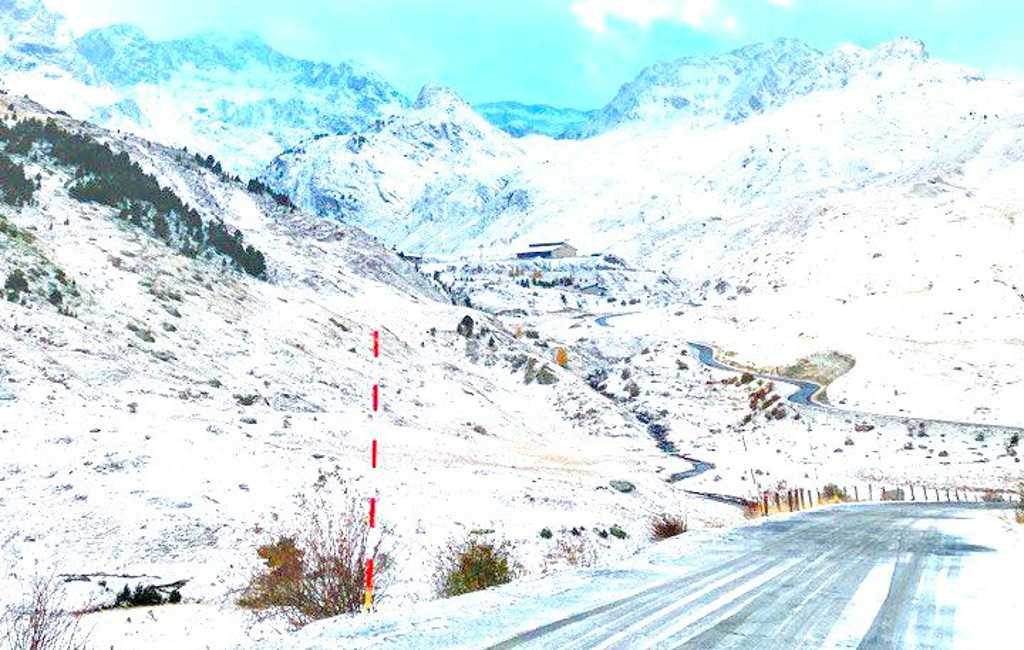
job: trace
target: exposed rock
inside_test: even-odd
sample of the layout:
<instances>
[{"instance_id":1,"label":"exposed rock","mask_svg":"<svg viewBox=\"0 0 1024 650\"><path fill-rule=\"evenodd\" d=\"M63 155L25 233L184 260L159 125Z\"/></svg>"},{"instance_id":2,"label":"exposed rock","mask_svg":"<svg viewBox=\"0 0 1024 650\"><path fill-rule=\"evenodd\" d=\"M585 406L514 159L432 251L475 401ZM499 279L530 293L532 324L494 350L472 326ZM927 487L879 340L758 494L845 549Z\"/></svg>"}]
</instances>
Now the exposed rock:
<instances>
[{"instance_id":1,"label":"exposed rock","mask_svg":"<svg viewBox=\"0 0 1024 650\"><path fill-rule=\"evenodd\" d=\"M244 395L236 394L232 396L236 401L236 403L242 406L250 406L256 403L260 398L260 394L254 394Z\"/></svg>"},{"instance_id":2,"label":"exposed rock","mask_svg":"<svg viewBox=\"0 0 1024 650\"><path fill-rule=\"evenodd\" d=\"M557 376L548 365L544 365L536 374L536 379L539 384L546 385L551 385L559 382L559 380Z\"/></svg>"},{"instance_id":3,"label":"exposed rock","mask_svg":"<svg viewBox=\"0 0 1024 650\"><path fill-rule=\"evenodd\" d=\"M524 382L528 385L532 383L537 375L536 365L538 363L536 359L530 358L526 363L526 367L524 373Z\"/></svg>"},{"instance_id":4,"label":"exposed rock","mask_svg":"<svg viewBox=\"0 0 1024 650\"><path fill-rule=\"evenodd\" d=\"M630 482L622 480L610 480L610 486L621 493L631 493L636 489L634 484Z\"/></svg>"},{"instance_id":5,"label":"exposed rock","mask_svg":"<svg viewBox=\"0 0 1024 650\"><path fill-rule=\"evenodd\" d=\"M625 387L625 389L629 394L631 398L635 398L639 396L641 391L639 387L635 381L630 381Z\"/></svg>"},{"instance_id":6,"label":"exposed rock","mask_svg":"<svg viewBox=\"0 0 1024 650\"><path fill-rule=\"evenodd\" d=\"M457 333L462 336L467 337L471 337L473 334L475 322L469 315L465 315L459 323L457 327Z\"/></svg>"}]
</instances>

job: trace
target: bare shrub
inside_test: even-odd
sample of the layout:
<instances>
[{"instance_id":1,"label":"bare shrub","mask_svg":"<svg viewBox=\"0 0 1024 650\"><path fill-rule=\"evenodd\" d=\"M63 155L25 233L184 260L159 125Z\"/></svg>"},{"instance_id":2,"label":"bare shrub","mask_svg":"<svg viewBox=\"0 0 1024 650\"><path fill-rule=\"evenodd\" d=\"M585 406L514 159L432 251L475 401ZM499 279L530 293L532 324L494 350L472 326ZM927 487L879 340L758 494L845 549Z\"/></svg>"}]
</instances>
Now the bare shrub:
<instances>
[{"instance_id":1,"label":"bare shrub","mask_svg":"<svg viewBox=\"0 0 1024 650\"><path fill-rule=\"evenodd\" d=\"M822 488L820 495L820 504L839 503L843 503L850 500L849 496L846 490L832 483L829 483Z\"/></svg>"},{"instance_id":2,"label":"bare shrub","mask_svg":"<svg viewBox=\"0 0 1024 650\"><path fill-rule=\"evenodd\" d=\"M451 597L480 590L510 582L516 575L516 568L511 558L511 544L507 541L493 542L470 539L463 542L449 541L439 554L434 578L436 595L443 597Z\"/></svg>"},{"instance_id":3,"label":"bare shrub","mask_svg":"<svg viewBox=\"0 0 1024 650\"><path fill-rule=\"evenodd\" d=\"M981 498L983 502L990 503L1004 503L1005 499L1002 493L996 490L990 489L986 489L983 494Z\"/></svg>"},{"instance_id":4,"label":"bare shrub","mask_svg":"<svg viewBox=\"0 0 1024 650\"><path fill-rule=\"evenodd\" d=\"M385 527L376 541L371 540L371 530L365 517L365 505L353 499L344 511L338 513L321 501L309 507L306 529L296 535L282 537L259 548L258 553L265 566L251 580L238 602L241 606L269 616L281 616L295 627L301 627L317 620L357 612L364 602L367 560L374 560L374 595L379 598L383 591L390 562L384 550L389 531Z\"/></svg>"},{"instance_id":5,"label":"bare shrub","mask_svg":"<svg viewBox=\"0 0 1024 650\"><path fill-rule=\"evenodd\" d=\"M656 541L668 539L685 533L688 529L687 521L681 517L666 514L662 514L650 523L649 530L652 541Z\"/></svg>"},{"instance_id":6,"label":"bare shrub","mask_svg":"<svg viewBox=\"0 0 1024 650\"><path fill-rule=\"evenodd\" d=\"M78 615L63 609L63 603L66 594L62 583L55 577L36 577L31 582L21 602L7 607L0 620L0 646L10 650L83 650L88 642L87 635L80 629Z\"/></svg>"},{"instance_id":7,"label":"bare shrub","mask_svg":"<svg viewBox=\"0 0 1024 650\"><path fill-rule=\"evenodd\" d=\"M545 573L558 566L581 567L591 567L597 563L597 551L585 537L580 536L564 537L557 540L554 548L545 555L542 569Z\"/></svg>"}]
</instances>

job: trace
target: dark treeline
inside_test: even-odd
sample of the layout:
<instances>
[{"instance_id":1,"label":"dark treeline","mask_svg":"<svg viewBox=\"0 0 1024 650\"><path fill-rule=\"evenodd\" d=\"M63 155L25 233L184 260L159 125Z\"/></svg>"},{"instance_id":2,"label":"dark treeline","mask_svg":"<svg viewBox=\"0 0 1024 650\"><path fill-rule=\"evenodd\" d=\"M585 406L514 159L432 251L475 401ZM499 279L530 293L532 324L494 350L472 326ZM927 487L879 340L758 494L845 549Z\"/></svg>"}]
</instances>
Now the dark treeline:
<instances>
[{"instance_id":1,"label":"dark treeline","mask_svg":"<svg viewBox=\"0 0 1024 650\"><path fill-rule=\"evenodd\" d=\"M98 203L120 209L120 216L138 227L146 229L172 246L176 245L183 254L193 256L210 248L234 261L237 266L252 276L263 277L266 271L266 261L262 252L250 245L245 245L241 231L230 231L220 219L204 221L198 211L184 203L171 189L161 186L154 176L148 174L124 152L115 154L107 144L102 144L87 136L65 131L54 122L28 119L10 128L0 124L0 140L5 141L7 153L27 156L34 144L44 142L50 145L49 155L62 164L74 167L76 180L69 190L71 196L80 201Z\"/></svg>"}]
</instances>

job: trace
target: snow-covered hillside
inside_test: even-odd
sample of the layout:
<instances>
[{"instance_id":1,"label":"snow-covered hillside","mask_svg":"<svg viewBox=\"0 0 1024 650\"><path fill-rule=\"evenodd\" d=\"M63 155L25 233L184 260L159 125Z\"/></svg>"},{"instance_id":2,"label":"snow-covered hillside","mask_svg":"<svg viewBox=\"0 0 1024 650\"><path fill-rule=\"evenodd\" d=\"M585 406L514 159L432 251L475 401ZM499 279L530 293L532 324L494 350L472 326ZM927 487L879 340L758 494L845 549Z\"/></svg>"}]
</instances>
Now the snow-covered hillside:
<instances>
[{"instance_id":1,"label":"snow-covered hillside","mask_svg":"<svg viewBox=\"0 0 1024 650\"><path fill-rule=\"evenodd\" d=\"M530 195L522 189L517 164L525 156L517 141L488 123L448 88L426 86L408 112L377 123L374 127L355 134L316 138L275 158L263 176L266 182L315 214L360 226L407 251L439 251L455 240L478 238L496 226L515 220L532 207Z\"/></svg>"},{"instance_id":2,"label":"snow-covered hillside","mask_svg":"<svg viewBox=\"0 0 1024 650\"><path fill-rule=\"evenodd\" d=\"M52 127L3 131L5 157L24 168L25 184L36 187L27 206L0 204L0 278L11 281L1 302L0 479L0 594L9 599L36 573L98 574L71 587L74 603L106 604L126 582L187 579L185 607L138 618L115 611L85 618L97 647L138 647L159 641L178 648L199 633L210 647L226 647L246 634L245 620L233 600L258 561L254 548L300 526L304 513L296 494L339 502L380 490L380 519L395 528L396 599L427 596L433 555L448 536L464 537L472 530L491 530L515 543L525 570L535 573L553 565L546 553L572 527L624 527L635 532L628 540L593 538L596 557L622 557L644 543L643 529L651 512L685 509L685 499L657 477L659 470L688 463L663 457L625 407L596 393L576 371L557 368L543 337L523 341L486 314L452 305L442 287L360 230L282 207L270 196L201 167L185 152L99 129L47 111L29 100L5 95L2 115L7 128L33 117L52 121ZM70 143L94 142L125 153L160 184L208 224L220 217L263 255L267 269L254 278L209 248L191 249L184 218L160 229L153 214L84 200L73 166L61 162L48 139L59 133ZM382 472L370 488L368 450L371 435L381 438ZM370 429L369 389L376 380L382 386L383 414ZM382 331L383 355L376 365L369 354L370 331ZM628 496L607 487L612 479L630 481L637 490ZM455 330L467 314L476 322L472 334ZM537 536L545 526L555 532L551 542Z\"/></svg>"},{"instance_id":3,"label":"snow-covered hillside","mask_svg":"<svg viewBox=\"0 0 1024 650\"><path fill-rule=\"evenodd\" d=\"M568 131L566 137L587 137L606 132L624 124L636 122L655 124L685 119L691 123L713 125L722 122L738 122L786 104L795 98L819 91L845 87L852 79L866 72L872 74L884 73L882 69L897 64L922 62L928 58L923 42L902 39L885 44L874 50L844 47L832 52L822 52L796 39L779 39L773 42L750 45L722 55L691 57L655 64L643 70L636 79L624 85L610 103L595 114L588 122Z\"/></svg>"},{"instance_id":4,"label":"snow-covered hillside","mask_svg":"<svg viewBox=\"0 0 1024 650\"><path fill-rule=\"evenodd\" d=\"M186 146L212 154L234 172L252 178L278 152L317 133L344 133L365 128L381 116L402 108L408 101L383 79L353 63L329 64L298 60L278 53L254 36L233 37L211 33L174 41L155 42L134 26L119 25L98 29L74 39L60 15L48 11L41 0L7 0L0 4L0 67L8 88L108 127L130 131L174 146Z\"/></svg>"},{"instance_id":5,"label":"snow-covered hillside","mask_svg":"<svg viewBox=\"0 0 1024 650\"><path fill-rule=\"evenodd\" d=\"M309 199L343 189L355 199L332 216L365 225L402 251L476 257L478 250L509 254L534 241L570 240L584 252L613 253L652 270L665 270L716 308L686 325L751 360L783 364L822 349L841 349L864 361L834 389L860 407L952 418L1018 422L1022 416L1011 397L1024 378L1007 360L1020 356L1020 344L1010 325L1024 313L1024 271L1013 243L1020 240L1021 216L1016 195L1024 174L1022 154L1024 86L928 58L915 41L901 40L868 51L845 47L825 56L789 40L747 50L753 70L778 61L802 61L771 94L763 112L728 120L725 97L736 97L734 85L711 84L704 89L718 115L625 123L603 135L577 141L532 137L517 139L467 120L482 136L452 161L444 133L457 131L458 112L445 113L446 129L405 138L401 118L355 151L348 148L359 136L320 139L312 148L277 160L268 175L271 183L294 194L301 204L331 215ZM401 202L384 202L372 188L402 186ZM729 289L724 295L706 290L714 285ZM900 319L910 304L916 316ZM767 351L764 341L785 343ZM958 369L977 367L980 377Z\"/></svg>"}]
</instances>

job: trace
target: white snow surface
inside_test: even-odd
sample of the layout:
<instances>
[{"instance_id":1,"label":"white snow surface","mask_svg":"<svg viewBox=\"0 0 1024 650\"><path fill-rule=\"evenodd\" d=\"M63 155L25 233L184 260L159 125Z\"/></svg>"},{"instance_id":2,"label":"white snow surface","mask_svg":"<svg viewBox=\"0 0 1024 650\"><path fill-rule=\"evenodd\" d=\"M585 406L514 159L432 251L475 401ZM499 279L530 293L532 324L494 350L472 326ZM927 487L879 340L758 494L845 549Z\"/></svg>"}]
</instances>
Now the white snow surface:
<instances>
[{"instance_id":1,"label":"white snow surface","mask_svg":"<svg viewBox=\"0 0 1024 650\"><path fill-rule=\"evenodd\" d=\"M444 540L487 529L515 544L523 570L535 575L562 565L538 537L545 526L562 538L570 527L605 528L617 523L633 532L628 540L594 540L592 553L602 561L627 556L645 543L643 529L654 512L686 512L688 500L656 474L668 464L687 469L689 463L664 458L624 406L596 394L578 374L555 366L549 352L527 346L486 313L452 305L439 285L357 229L282 208L194 164L187 153L58 117L28 100L6 96L16 118L51 118L124 151L208 218L220 216L266 254L270 278L260 281L223 267L219 260L189 259L117 218L115 209L75 201L66 194L71 173L44 158L21 159L29 176L42 178L34 206L0 209L5 221L34 236L31 243L1 235L0 278L22 267L33 281L25 304L0 302L3 398L0 402L0 556L4 605L36 574L102 574L69 586L70 607L107 604L125 584L187 579L184 610L110 611L83 618L99 647L226 647L225 638L271 638L281 627L249 625L233 603L259 561L255 548L304 526L300 496L335 503L380 494L379 519L394 528L392 603L431 597L430 568ZM34 269L61 269L78 289L71 318L47 302L50 274L37 279ZM558 384L525 383L521 364L531 358L548 367ZM369 443L374 433L381 441L381 471L370 480ZM380 382L384 409L376 421L370 419L370 386ZM382 331L383 354L376 364L369 353L371 329ZM466 314L476 321L476 336L467 339L454 331ZM632 481L637 491L622 495L608 486L614 479ZM726 507L710 506L692 520L719 519ZM153 338L149 342L127 328L129 324ZM186 641L202 631L201 646Z\"/></svg>"}]
</instances>

